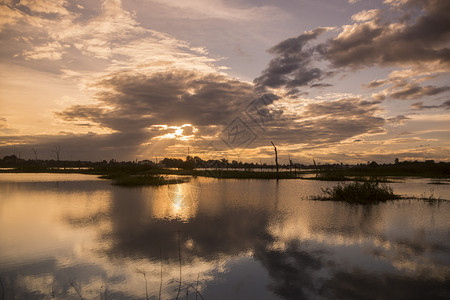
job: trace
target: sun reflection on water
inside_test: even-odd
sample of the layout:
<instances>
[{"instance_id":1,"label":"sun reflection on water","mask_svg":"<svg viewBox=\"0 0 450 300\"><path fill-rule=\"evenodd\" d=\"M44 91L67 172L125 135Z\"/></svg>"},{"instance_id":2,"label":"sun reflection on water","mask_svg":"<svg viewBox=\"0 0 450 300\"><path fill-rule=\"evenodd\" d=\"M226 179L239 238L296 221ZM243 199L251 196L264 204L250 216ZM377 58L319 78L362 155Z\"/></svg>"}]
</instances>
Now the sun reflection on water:
<instances>
[{"instance_id":1,"label":"sun reflection on water","mask_svg":"<svg viewBox=\"0 0 450 300\"><path fill-rule=\"evenodd\" d=\"M159 193L153 204L153 210L152 214L155 218L162 219L177 219L186 222L195 217L198 210L198 197L200 192L200 188L190 183L179 184L171 185L164 187L167 192L165 193Z\"/></svg>"}]
</instances>

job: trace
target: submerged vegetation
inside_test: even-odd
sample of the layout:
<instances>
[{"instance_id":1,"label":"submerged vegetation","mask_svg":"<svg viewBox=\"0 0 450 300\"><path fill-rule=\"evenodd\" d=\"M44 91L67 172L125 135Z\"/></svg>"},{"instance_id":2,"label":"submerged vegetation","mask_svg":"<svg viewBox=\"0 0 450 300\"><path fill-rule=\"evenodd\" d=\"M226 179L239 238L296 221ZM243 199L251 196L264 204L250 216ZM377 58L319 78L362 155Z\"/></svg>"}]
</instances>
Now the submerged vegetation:
<instances>
[{"instance_id":1,"label":"submerged vegetation","mask_svg":"<svg viewBox=\"0 0 450 300\"><path fill-rule=\"evenodd\" d=\"M322 189L323 195L314 197L315 200L330 201L340 201L357 204L375 204L381 202L385 202L389 200L394 200L402 198L398 195L394 194L392 188L385 184L375 180L368 180L366 181L358 182L358 181L346 184L339 183L339 184L331 188Z\"/></svg>"}]
</instances>

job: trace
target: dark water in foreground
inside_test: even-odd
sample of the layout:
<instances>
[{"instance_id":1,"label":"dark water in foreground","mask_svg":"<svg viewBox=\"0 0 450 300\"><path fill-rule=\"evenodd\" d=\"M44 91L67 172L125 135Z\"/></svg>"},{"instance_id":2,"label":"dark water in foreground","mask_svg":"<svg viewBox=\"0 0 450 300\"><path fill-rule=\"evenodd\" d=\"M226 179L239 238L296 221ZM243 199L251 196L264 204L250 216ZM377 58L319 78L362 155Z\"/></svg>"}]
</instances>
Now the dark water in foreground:
<instances>
[{"instance_id":1,"label":"dark water in foreground","mask_svg":"<svg viewBox=\"0 0 450 300\"><path fill-rule=\"evenodd\" d=\"M320 193L320 188L336 184L331 182L287 180L224 180L197 178L188 183L158 187L125 188L114 186L93 176L48 174L0 174L0 290L0 299L147 299L180 299L441 299L450 299L450 201L433 204L417 200L405 200L372 206L350 205L340 203L311 201L303 198ZM391 184L395 192L412 196L431 196L449 199L450 185L429 185L426 179L412 179L402 183Z\"/></svg>"}]
</instances>

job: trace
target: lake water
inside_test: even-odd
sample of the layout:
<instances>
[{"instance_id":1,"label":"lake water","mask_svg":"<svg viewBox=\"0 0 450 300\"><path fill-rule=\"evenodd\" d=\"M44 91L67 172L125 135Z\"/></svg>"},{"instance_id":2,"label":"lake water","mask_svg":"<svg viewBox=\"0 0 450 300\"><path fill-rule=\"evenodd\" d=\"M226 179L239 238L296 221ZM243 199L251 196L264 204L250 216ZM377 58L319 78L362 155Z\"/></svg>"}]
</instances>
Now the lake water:
<instances>
[{"instance_id":1,"label":"lake water","mask_svg":"<svg viewBox=\"0 0 450 300\"><path fill-rule=\"evenodd\" d=\"M313 201L306 198L320 193L323 188L337 183L306 180L221 180L210 178L194 178L188 183L167 186L128 188L112 186L109 181L82 174L0 174L0 299L263 299L450 299L450 202L429 203L421 200L403 200L376 205L350 205L342 203ZM408 179L391 185L396 193L411 196L450 198L450 185L430 185L428 179Z\"/></svg>"}]
</instances>

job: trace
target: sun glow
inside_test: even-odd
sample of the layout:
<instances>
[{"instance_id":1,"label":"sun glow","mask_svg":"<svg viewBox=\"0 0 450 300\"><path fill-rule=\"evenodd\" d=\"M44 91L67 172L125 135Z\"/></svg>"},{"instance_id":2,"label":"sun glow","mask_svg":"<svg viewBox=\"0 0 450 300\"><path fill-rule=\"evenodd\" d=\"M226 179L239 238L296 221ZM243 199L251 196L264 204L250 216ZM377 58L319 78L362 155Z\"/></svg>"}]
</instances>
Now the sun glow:
<instances>
[{"instance_id":1,"label":"sun glow","mask_svg":"<svg viewBox=\"0 0 450 300\"><path fill-rule=\"evenodd\" d=\"M155 139L160 140L175 139L183 141L192 140L194 137L196 132L198 132L198 128L197 128L190 124L184 124L180 126L179 126L157 125L161 131L174 131L172 132L166 133L166 134L155 137Z\"/></svg>"}]
</instances>

